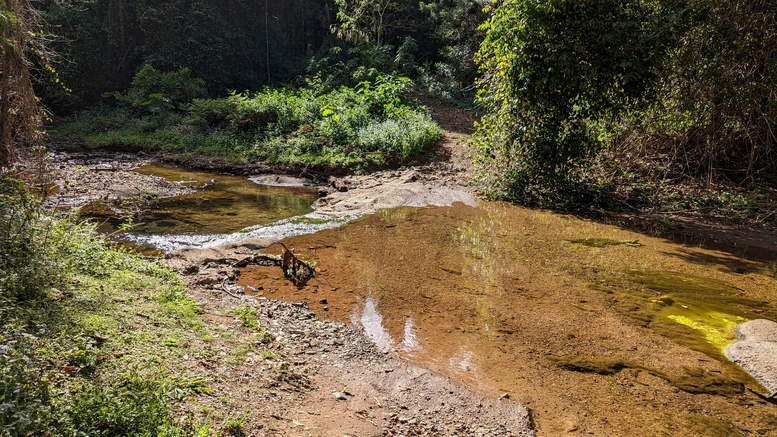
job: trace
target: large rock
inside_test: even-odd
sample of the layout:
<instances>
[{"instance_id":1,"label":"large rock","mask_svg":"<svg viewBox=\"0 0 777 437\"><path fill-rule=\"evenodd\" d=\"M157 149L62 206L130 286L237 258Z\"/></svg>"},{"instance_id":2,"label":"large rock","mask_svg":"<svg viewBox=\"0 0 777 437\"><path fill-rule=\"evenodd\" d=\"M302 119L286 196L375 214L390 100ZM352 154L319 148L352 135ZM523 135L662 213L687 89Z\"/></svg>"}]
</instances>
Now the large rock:
<instances>
[{"instance_id":1,"label":"large rock","mask_svg":"<svg viewBox=\"0 0 777 437\"><path fill-rule=\"evenodd\" d=\"M769 392L770 397L777 395L777 323L769 320L759 319L743 323L735 329L737 340L725 349L726 356L744 369L764 386Z\"/></svg>"}]
</instances>

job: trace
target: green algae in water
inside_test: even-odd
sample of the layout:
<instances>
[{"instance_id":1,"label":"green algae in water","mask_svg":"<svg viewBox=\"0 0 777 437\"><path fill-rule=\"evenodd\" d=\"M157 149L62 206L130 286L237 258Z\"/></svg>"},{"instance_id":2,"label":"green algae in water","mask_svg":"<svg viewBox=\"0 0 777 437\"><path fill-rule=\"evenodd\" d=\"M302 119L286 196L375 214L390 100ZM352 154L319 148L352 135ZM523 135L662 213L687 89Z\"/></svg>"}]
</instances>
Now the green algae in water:
<instances>
[{"instance_id":1,"label":"green algae in water","mask_svg":"<svg viewBox=\"0 0 777 437\"><path fill-rule=\"evenodd\" d=\"M709 306L713 309L725 313L733 312L737 314L745 313L750 314L755 310L762 312L769 307L768 302L743 297L740 289L723 281L670 271L654 271L633 270L626 272L629 279L649 290L661 293L670 299L681 300L687 305L699 304Z\"/></svg>"},{"instance_id":2,"label":"green algae in water","mask_svg":"<svg viewBox=\"0 0 777 437\"><path fill-rule=\"evenodd\" d=\"M683 314L672 314L664 315L666 318L676 323L686 326L699 332L709 344L722 351L727 346L734 340L734 330L736 326L747 321L748 319L741 317L716 311L712 311L702 312L689 309Z\"/></svg>"},{"instance_id":3,"label":"green algae in water","mask_svg":"<svg viewBox=\"0 0 777 437\"><path fill-rule=\"evenodd\" d=\"M697 436L722 437L737 437L746 435L742 431L730 423L712 416L697 414L693 414L689 416L689 421L691 422L692 430Z\"/></svg>"},{"instance_id":4,"label":"green algae in water","mask_svg":"<svg viewBox=\"0 0 777 437\"><path fill-rule=\"evenodd\" d=\"M737 288L725 282L713 279L700 277L677 272L665 271L639 270L632 270L627 272L631 280L640 284L652 290L665 293L692 295L719 295L730 294L738 292Z\"/></svg>"},{"instance_id":5,"label":"green algae in water","mask_svg":"<svg viewBox=\"0 0 777 437\"><path fill-rule=\"evenodd\" d=\"M291 223L295 224L316 225L321 225L337 221L337 218L319 217L315 217L301 216L291 220Z\"/></svg>"},{"instance_id":6,"label":"green algae in water","mask_svg":"<svg viewBox=\"0 0 777 437\"><path fill-rule=\"evenodd\" d=\"M613 246L619 246L623 245L631 247L640 247L643 245L637 240L620 241L604 238L584 238L586 239L567 240L571 243L588 247L597 248L603 248Z\"/></svg>"},{"instance_id":7,"label":"green algae in water","mask_svg":"<svg viewBox=\"0 0 777 437\"><path fill-rule=\"evenodd\" d=\"M636 369L645 371L664 380L668 383L686 392L696 394L710 394L724 396L731 396L743 393L745 382L711 373L701 368L683 368L679 374L672 374L657 370L638 363L625 361L615 358L584 358L576 356L567 356L554 359L560 368L570 371L603 375L613 375L625 369Z\"/></svg>"},{"instance_id":8,"label":"green algae in water","mask_svg":"<svg viewBox=\"0 0 777 437\"><path fill-rule=\"evenodd\" d=\"M680 343L718 358L722 358L724 348L734 340L734 328L738 325L754 318L763 317L764 312L768 307L768 303L746 298L741 295L741 290L723 281L675 272L634 270L627 272L628 279L648 290L662 294L650 300L650 304L641 304L635 315L649 321L650 328ZM632 295L632 301L636 296Z\"/></svg>"}]
</instances>

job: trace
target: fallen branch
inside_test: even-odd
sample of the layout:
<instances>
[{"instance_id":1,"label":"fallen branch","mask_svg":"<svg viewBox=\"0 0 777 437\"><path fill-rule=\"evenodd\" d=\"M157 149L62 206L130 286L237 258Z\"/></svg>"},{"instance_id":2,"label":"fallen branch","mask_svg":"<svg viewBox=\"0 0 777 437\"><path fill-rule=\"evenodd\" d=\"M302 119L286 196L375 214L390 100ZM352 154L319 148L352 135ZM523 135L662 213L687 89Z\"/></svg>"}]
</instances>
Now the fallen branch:
<instances>
[{"instance_id":1,"label":"fallen branch","mask_svg":"<svg viewBox=\"0 0 777 437\"><path fill-rule=\"evenodd\" d=\"M272 255L262 254L257 254L234 263L232 267L238 269L246 267L250 265L275 266L281 267L285 278L289 279L294 285L300 288L304 287L309 280L315 276L315 269L309 264L297 258L291 250L284 244L279 242L278 244L284 249L282 256L278 257Z\"/></svg>"},{"instance_id":2,"label":"fallen branch","mask_svg":"<svg viewBox=\"0 0 777 437\"><path fill-rule=\"evenodd\" d=\"M315 276L315 269L307 263L301 260L294 255L292 251L287 248L283 243L277 243L284 248L284 253L282 257L281 264L285 277L291 281L296 286L300 288L304 287L309 280Z\"/></svg>"},{"instance_id":3,"label":"fallen branch","mask_svg":"<svg viewBox=\"0 0 777 437\"><path fill-rule=\"evenodd\" d=\"M224 292L233 297L238 299L242 299L242 297L230 291L228 288L227 282L229 278L227 277L222 281L222 285L221 287Z\"/></svg>"}]
</instances>

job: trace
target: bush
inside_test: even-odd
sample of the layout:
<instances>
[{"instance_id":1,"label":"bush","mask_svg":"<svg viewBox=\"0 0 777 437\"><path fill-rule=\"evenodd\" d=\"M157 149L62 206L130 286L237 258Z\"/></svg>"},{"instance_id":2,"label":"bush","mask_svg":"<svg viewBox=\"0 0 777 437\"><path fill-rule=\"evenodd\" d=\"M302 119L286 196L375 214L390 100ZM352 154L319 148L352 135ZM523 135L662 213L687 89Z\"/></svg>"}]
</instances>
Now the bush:
<instances>
[{"instance_id":1,"label":"bush","mask_svg":"<svg viewBox=\"0 0 777 437\"><path fill-rule=\"evenodd\" d=\"M658 64L667 47L666 18L658 3L636 0L630 1L598 0L585 2L571 1L506 0L498 3L491 18L483 25L486 35L477 58L483 75L479 82L478 100L486 114L478 125L473 141L478 150L479 175L485 191L492 196L543 204L555 192L562 191L571 185L569 177L575 166L599 150L603 143L598 131L601 123L612 120L622 111L642 105L652 89Z\"/></svg>"},{"instance_id":2,"label":"bush","mask_svg":"<svg viewBox=\"0 0 777 437\"><path fill-rule=\"evenodd\" d=\"M660 179L702 178L710 186L717 181L734 181L738 183L773 182L777 164L777 96L774 85L777 81L777 6L774 2L733 0L717 1L671 2L594 0L586 2L521 0L506 0L496 3L491 17L483 27L487 34L477 58L483 73L478 100L487 114L479 123L473 143L478 149L478 179L488 195L533 203L561 202L599 189L610 191L618 187L617 172L636 175L648 183ZM614 175L598 174L592 168L616 168ZM592 158L599 158L598 166L591 165Z\"/></svg>"},{"instance_id":3,"label":"bush","mask_svg":"<svg viewBox=\"0 0 777 437\"><path fill-rule=\"evenodd\" d=\"M379 152L391 157L398 157L402 162L422 153L427 146L439 140L441 136L441 130L428 114L412 111L399 118L390 118L384 121L371 123L359 130L357 136L357 143L361 149L367 152Z\"/></svg>"},{"instance_id":4,"label":"bush","mask_svg":"<svg viewBox=\"0 0 777 437\"><path fill-rule=\"evenodd\" d=\"M133 77L130 88L124 93L113 93L114 97L121 103L125 104L137 114L156 114L168 111L180 111L195 98L200 98L206 95L205 82L201 79L193 77L191 71L187 68L182 68L176 71L168 72L161 72L149 64L145 64Z\"/></svg>"},{"instance_id":5,"label":"bush","mask_svg":"<svg viewBox=\"0 0 777 437\"><path fill-rule=\"evenodd\" d=\"M40 201L28 192L20 181L4 178L0 180L0 254L0 299L30 299L36 297L44 290L62 281L63 262L57 253L57 248L52 233L57 226L56 222L49 219L41 214Z\"/></svg>"},{"instance_id":6,"label":"bush","mask_svg":"<svg viewBox=\"0 0 777 437\"><path fill-rule=\"evenodd\" d=\"M662 70L659 95L651 107L626 119L620 139L633 155L681 157L668 164L680 174L704 178L708 181L725 178L739 182L761 178L774 180L777 163L777 74L777 3L768 1L722 0L699 0L692 3L675 50L667 58Z\"/></svg>"},{"instance_id":7,"label":"bush","mask_svg":"<svg viewBox=\"0 0 777 437\"><path fill-rule=\"evenodd\" d=\"M233 93L226 97L213 99L195 99L186 106L185 115L169 112L129 116L124 110L108 111L94 111L81 114L78 118L51 131L52 136L63 138L77 138L95 147L134 146L146 149L219 156L231 160L313 165L350 169L377 165L398 164L419 154L439 138L439 128L423 110L407 101L414 82L405 77L376 74L372 80L360 82L354 86L341 86L331 89L317 84L299 89L267 89L254 93ZM391 130L381 134L380 129Z\"/></svg>"}]
</instances>

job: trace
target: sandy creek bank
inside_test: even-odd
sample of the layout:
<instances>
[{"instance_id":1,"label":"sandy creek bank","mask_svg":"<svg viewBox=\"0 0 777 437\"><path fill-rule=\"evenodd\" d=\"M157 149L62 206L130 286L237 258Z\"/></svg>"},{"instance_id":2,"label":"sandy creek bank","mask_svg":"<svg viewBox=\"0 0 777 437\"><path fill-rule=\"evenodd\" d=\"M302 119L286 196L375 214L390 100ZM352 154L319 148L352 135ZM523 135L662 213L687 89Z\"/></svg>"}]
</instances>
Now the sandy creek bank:
<instances>
[{"instance_id":1,"label":"sandy creek bank","mask_svg":"<svg viewBox=\"0 0 777 437\"><path fill-rule=\"evenodd\" d=\"M292 375L305 374L307 383L291 391L260 383L256 368L194 362L215 373L236 406L256 405L251 414L257 433L329 435L410 434L516 434L529 432L528 406L540 435L588 434L604 435L654 435L776 435L777 409L755 393L759 385L722 356L722 348L733 339L733 326L753 318L776 319L773 263L774 237L738 229L731 240L719 231L701 233L706 249L680 238L655 238L639 232L569 216L499 204L472 207L473 199L457 180L457 170L434 172L428 166L329 180L314 207L331 214L372 213L383 208L457 203L453 207L384 209L340 228L284 240L301 257L316 261L319 275L301 290L290 285L276 268L250 267L238 271L231 265L259 250L276 251L275 239L237 242L221 247L185 250L165 257L168 264L182 272L193 295L206 307L205 319L217 324L231 308L248 303L259 309L262 323L288 341L286 362ZM223 292L224 279L235 280L253 295L235 299ZM122 172L105 172L122 180ZM333 393L348 392L341 401Z\"/></svg>"}]
</instances>

